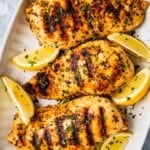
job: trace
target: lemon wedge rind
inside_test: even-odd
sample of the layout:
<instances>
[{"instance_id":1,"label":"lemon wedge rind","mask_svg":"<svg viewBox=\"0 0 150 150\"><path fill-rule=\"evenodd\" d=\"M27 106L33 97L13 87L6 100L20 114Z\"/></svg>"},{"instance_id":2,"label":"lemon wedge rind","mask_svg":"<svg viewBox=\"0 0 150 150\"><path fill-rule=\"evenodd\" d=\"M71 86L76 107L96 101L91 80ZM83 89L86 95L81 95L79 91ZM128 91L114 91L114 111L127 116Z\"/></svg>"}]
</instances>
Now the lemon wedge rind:
<instances>
[{"instance_id":1,"label":"lemon wedge rind","mask_svg":"<svg viewBox=\"0 0 150 150\"><path fill-rule=\"evenodd\" d=\"M30 97L29 96L19 84L9 78L5 76L4 76L1 78L3 82L5 87L6 87L8 94L10 97L12 101L16 107L19 113L22 120L25 124L28 124L30 122L30 118L34 115L34 105Z\"/></svg>"},{"instance_id":2,"label":"lemon wedge rind","mask_svg":"<svg viewBox=\"0 0 150 150\"><path fill-rule=\"evenodd\" d=\"M127 131L125 132L121 132L111 136L106 139L103 143L100 150L109 150L107 149L112 150L124 150L124 149L128 142L131 138L133 134L131 132Z\"/></svg>"},{"instance_id":3,"label":"lemon wedge rind","mask_svg":"<svg viewBox=\"0 0 150 150\"><path fill-rule=\"evenodd\" d=\"M132 105L140 101L145 96L149 89L150 85L150 72L149 68L145 68L143 69L139 72L125 85L120 89L114 93L112 94L112 98L113 100L117 105L126 106Z\"/></svg>"},{"instance_id":4,"label":"lemon wedge rind","mask_svg":"<svg viewBox=\"0 0 150 150\"><path fill-rule=\"evenodd\" d=\"M107 37L109 40L117 43L125 48L126 48L127 51L133 55L142 59L147 62L150 62L150 50L146 44L134 37L130 35L121 33L113 33L107 36Z\"/></svg>"},{"instance_id":5,"label":"lemon wedge rind","mask_svg":"<svg viewBox=\"0 0 150 150\"><path fill-rule=\"evenodd\" d=\"M23 70L36 71L40 70L45 67L49 65L48 64L54 61L58 55L59 53L59 49L55 48L48 47L44 47L37 50L35 50L28 52L26 52L26 53L15 56L12 58L12 62L18 67Z\"/></svg>"}]
</instances>

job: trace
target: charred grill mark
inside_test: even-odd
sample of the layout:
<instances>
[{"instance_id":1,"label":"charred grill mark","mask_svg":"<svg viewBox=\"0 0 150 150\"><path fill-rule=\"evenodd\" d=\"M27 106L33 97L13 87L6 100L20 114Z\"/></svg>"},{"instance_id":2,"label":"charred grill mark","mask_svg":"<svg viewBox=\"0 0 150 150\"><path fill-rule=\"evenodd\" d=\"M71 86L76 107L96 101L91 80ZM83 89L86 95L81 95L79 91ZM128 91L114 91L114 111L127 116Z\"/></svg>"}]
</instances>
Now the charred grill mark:
<instances>
[{"instance_id":1,"label":"charred grill mark","mask_svg":"<svg viewBox=\"0 0 150 150\"><path fill-rule=\"evenodd\" d=\"M55 17L54 16L50 16L47 12L45 14L44 12L43 19L45 26L45 30L47 33L51 33L55 31L56 30L56 26Z\"/></svg>"},{"instance_id":2,"label":"charred grill mark","mask_svg":"<svg viewBox=\"0 0 150 150\"><path fill-rule=\"evenodd\" d=\"M78 64L79 56L74 54L72 54L71 57L71 69L74 73L75 77L76 82L77 80L77 85L81 87L83 87L83 81L81 77L80 73L78 69Z\"/></svg>"},{"instance_id":3,"label":"charred grill mark","mask_svg":"<svg viewBox=\"0 0 150 150\"><path fill-rule=\"evenodd\" d=\"M91 60L89 52L86 50L85 49L82 53L83 56L85 57L86 63L87 68L89 77L93 77L93 69L92 60Z\"/></svg>"},{"instance_id":4,"label":"charred grill mark","mask_svg":"<svg viewBox=\"0 0 150 150\"><path fill-rule=\"evenodd\" d=\"M88 113L88 109L85 109L85 110L84 114L85 112L84 118L84 122L86 126L86 131L87 139L90 145L94 145L94 141L93 136L91 125L92 117L92 115Z\"/></svg>"},{"instance_id":5,"label":"charred grill mark","mask_svg":"<svg viewBox=\"0 0 150 150\"><path fill-rule=\"evenodd\" d=\"M71 57L71 69L72 71L76 71L77 67L78 67L78 63L79 57L78 55L72 54Z\"/></svg>"},{"instance_id":6,"label":"charred grill mark","mask_svg":"<svg viewBox=\"0 0 150 150\"><path fill-rule=\"evenodd\" d=\"M53 68L54 72L58 72L60 68L60 64L59 63L55 63L53 66Z\"/></svg>"},{"instance_id":7,"label":"charred grill mark","mask_svg":"<svg viewBox=\"0 0 150 150\"><path fill-rule=\"evenodd\" d=\"M45 141L46 139L47 145L51 146L52 145L52 141L50 133L48 129L45 129L44 136Z\"/></svg>"},{"instance_id":8,"label":"charred grill mark","mask_svg":"<svg viewBox=\"0 0 150 150\"><path fill-rule=\"evenodd\" d=\"M74 119L74 124L72 121L73 132L72 130L74 144L77 145L81 144L80 143L78 134L78 130L77 123L78 125L77 120L77 116L75 115L73 115L75 120Z\"/></svg>"},{"instance_id":9,"label":"charred grill mark","mask_svg":"<svg viewBox=\"0 0 150 150\"><path fill-rule=\"evenodd\" d=\"M68 40L68 35L66 31L65 30L63 21L61 21L60 26L61 34L60 34L62 38L62 39L67 40Z\"/></svg>"},{"instance_id":10,"label":"charred grill mark","mask_svg":"<svg viewBox=\"0 0 150 150\"><path fill-rule=\"evenodd\" d=\"M123 7L119 4L116 9L112 4L108 4L110 5L107 5L105 9L105 13L111 14L109 13L113 14L115 20L117 21L121 20L119 18L121 10L125 9L124 8L121 8Z\"/></svg>"},{"instance_id":11,"label":"charred grill mark","mask_svg":"<svg viewBox=\"0 0 150 150\"><path fill-rule=\"evenodd\" d=\"M51 34L56 31L58 25L59 27L59 28L61 32L61 34L60 34L62 38L66 40L68 39L68 35L66 31L65 31L68 26L66 26L63 20L64 16L66 15L66 11L61 7L59 3L56 3L54 6L54 8L51 16L48 12L46 12L43 14L43 18L45 29L45 31L49 34Z\"/></svg>"},{"instance_id":12,"label":"charred grill mark","mask_svg":"<svg viewBox=\"0 0 150 150\"><path fill-rule=\"evenodd\" d=\"M68 24L66 24L66 18L65 16L69 15L71 16L73 21L73 25L72 30L74 31L78 30L79 26L77 25L82 24L81 20L76 9L74 8L73 3L71 0L66 0L66 9L64 9L59 5L61 4L57 3L53 6L53 8L54 6L53 11L51 16L48 12L46 12L43 14L43 18L45 29L45 31L49 34L51 34L57 30L57 27L58 25L61 32L60 36L62 36L60 37L66 40L68 39L68 32L67 34L66 29L70 27L70 25Z\"/></svg>"},{"instance_id":13,"label":"charred grill mark","mask_svg":"<svg viewBox=\"0 0 150 150\"><path fill-rule=\"evenodd\" d=\"M111 117L113 117L114 122L119 122L119 119L115 114Z\"/></svg>"},{"instance_id":14,"label":"charred grill mark","mask_svg":"<svg viewBox=\"0 0 150 150\"><path fill-rule=\"evenodd\" d=\"M24 146L25 144L25 135L24 134L20 134L18 135L19 139Z\"/></svg>"},{"instance_id":15,"label":"charred grill mark","mask_svg":"<svg viewBox=\"0 0 150 150\"><path fill-rule=\"evenodd\" d=\"M57 4L55 9L57 10L56 14L57 18L57 25L59 25L61 33L60 35L62 39L67 40L68 40L68 35L66 31L66 30L69 26L70 25L66 25L65 21L66 11L67 10L65 10L62 8L61 8L60 4Z\"/></svg>"},{"instance_id":16,"label":"charred grill mark","mask_svg":"<svg viewBox=\"0 0 150 150\"><path fill-rule=\"evenodd\" d=\"M62 49L60 49L59 53L57 57L57 58L61 58L62 56L66 55L66 50Z\"/></svg>"},{"instance_id":17,"label":"charred grill mark","mask_svg":"<svg viewBox=\"0 0 150 150\"><path fill-rule=\"evenodd\" d=\"M77 10L74 9L73 5L71 0L67 0L66 5L67 5L67 9L66 12L70 14L72 16L74 27L73 25L73 29L75 32L78 28L78 24L81 23L81 22L78 15Z\"/></svg>"},{"instance_id":18,"label":"charred grill mark","mask_svg":"<svg viewBox=\"0 0 150 150\"><path fill-rule=\"evenodd\" d=\"M65 147L67 146L66 136L65 138L66 134L65 136L65 131L64 131L62 123L63 123L64 119L64 116L63 118L61 117L57 118L56 118L55 122L57 127L57 132L59 137L59 141L62 146Z\"/></svg>"},{"instance_id":19,"label":"charred grill mark","mask_svg":"<svg viewBox=\"0 0 150 150\"><path fill-rule=\"evenodd\" d=\"M106 6L105 11L106 13L110 13L114 12L115 14L116 9L113 7L114 6L110 4Z\"/></svg>"},{"instance_id":20,"label":"charred grill mark","mask_svg":"<svg viewBox=\"0 0 150 150\"><path fill-rule=\"evenodd\" d=\"M23 87L27 92L31 94L35 94L36 91L35 90L32 84L30 83L28 83L23 86Z\"/></svg>"},{"instance_id":21,"label":"charred grill mark","mask_svg":"<svg viewBox=\"0 0 150 150\"><path fill-rule=\"evenodd\" d=\"M36 146L36 150L40 150L41 141L40 140L38 137L38 136L35 132L32 137L32 143L35 148Z\"/></svg>"},{"instance_id":22,"label":"charred grill mark","mask_svg":"<svg viewBox=\"0 0 150 150\"><path fill-rule=\"evenodd\" d=\"M50 82L46 74L44 73L46 72L40 72L38 73L37 74L37 81L38 87L41 93L42 93L46 95L47 93L47 91L46 91L50 83Z\"/></svg>"},{"instance_id":23,"label":"charred grill mark","mask_svg":"<svg viewBox=\"0 0 150 150\"><path fill-rule=\"evenodd\" d=\"M50 14L46 12L43 14L44 25L45 27L45 31L49 34L51 34L57 30L57 27L59 27L61 33L60 35L62 39L67 40L68 38L68 32L67 34L66 29L70 27L70 25L68 24L66 24L66 17L64 16L71 15L73 22L74 25L73 28L74 31L78 29L78 25L80 21L78 16L77 10L75 10L71 1L69 0L67 0L66 3L67 8L65 9L62 8L58 2L56 3L55 3L53 10L52 15L48 15Z\"/></svg>"},{"instance_id":24,"label":"charred grill mark","mask_svg":"<svg viewBox=\"0 0 150 150\"><path fill-rule=\"evenodd\" d=\"M102 137L108 136L107 135L106 127L105 120L105 112L104 108L100 107L99 112L100 110L100 123L102 127L101 129L101 133Z\"/></svg>"},{"instance_id":25,"label":"charred grill mark","mask_svg":"<svg viewBox=\"0 0 150 150\"><path fill-rule=\"evenodd\" d=\"M93 28L92 21L93 23L94 17L94 12L92 6L88 5L90 4L86 4L82 6L81 7L80 9L82 10L85 20L87 21L88 27Z\"/></svg>"}]
</instances>

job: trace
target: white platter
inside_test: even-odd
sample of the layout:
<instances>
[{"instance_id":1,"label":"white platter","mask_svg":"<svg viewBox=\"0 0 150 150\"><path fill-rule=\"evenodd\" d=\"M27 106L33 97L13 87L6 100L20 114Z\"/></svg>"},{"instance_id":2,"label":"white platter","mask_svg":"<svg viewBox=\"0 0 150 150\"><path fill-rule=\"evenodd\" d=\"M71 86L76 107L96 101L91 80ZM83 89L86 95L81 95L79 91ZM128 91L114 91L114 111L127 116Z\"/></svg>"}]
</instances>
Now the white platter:
<instances>
[{"instance_id":1,"label":"white platter","mask_svg":"<svg viewBox=\"0 0 150 150\"><path fill-rule=\"evenodd\" d=\"M4 75L3 74L7 75L20 83L22 83L28 80L35 72L25 72L18 69L14 66L12 65L11 61L11 57L17 54L24 52L25 48L27 50L32 50L40 47L37 40L36 40L31 31L26 21L24 10L26 3L21 0L20 1L17 7L12 21L8 29L3 43L2 48L0 51L0 75ZM129 127L131 131L133 131L134 134L132 138L128 144L125 150L129 150L133 149L137 150L141 150L147 134L148 130L150 126L150 92L148 92L148 94L144 97L142 101L134 106L134 109L133 107L129 107L127 111L128 113L127 115L130 123ZM14 107L10 101L8 96L4 89L1 85L1 80L0 82L0 96L1 100L0 105L0 150L15 150L15 149L12 145L7 142L6 138L11 128L12 120L15 113L15 111ZM145 20L145 22L136 31L138 38L142 39L150 48L150 8L149 6ZM149 66L150 68L150 63L146 63L139 61L141 60L136 60L141 67L145 66ZM45 100L43 104L47 104L45 102ZM131 117L135 117L134 119Z\"/></svg>"}]
</instances>

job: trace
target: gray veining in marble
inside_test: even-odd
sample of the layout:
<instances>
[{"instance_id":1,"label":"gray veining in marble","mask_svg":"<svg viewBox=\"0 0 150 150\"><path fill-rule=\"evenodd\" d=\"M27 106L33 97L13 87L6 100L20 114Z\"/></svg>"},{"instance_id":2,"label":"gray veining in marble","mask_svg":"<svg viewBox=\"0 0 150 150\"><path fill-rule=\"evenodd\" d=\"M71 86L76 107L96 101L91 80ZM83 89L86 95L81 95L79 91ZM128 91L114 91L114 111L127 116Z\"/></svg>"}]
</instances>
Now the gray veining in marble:
<instances>
[{"instance_id":1,"label":"gray veining in marble","mask_svg":"<svg viewBox=\"0 0 150 150\"><path fill-rule=\"evenodd\" d=\"M12 16L17 4L20 1L18 0L0 0L0 46L4 37L4 35L8 26L8 25L10 22ZM150 150L150 130L149 133L147 137L142 150Z\"/></svg>"}]
</instances>

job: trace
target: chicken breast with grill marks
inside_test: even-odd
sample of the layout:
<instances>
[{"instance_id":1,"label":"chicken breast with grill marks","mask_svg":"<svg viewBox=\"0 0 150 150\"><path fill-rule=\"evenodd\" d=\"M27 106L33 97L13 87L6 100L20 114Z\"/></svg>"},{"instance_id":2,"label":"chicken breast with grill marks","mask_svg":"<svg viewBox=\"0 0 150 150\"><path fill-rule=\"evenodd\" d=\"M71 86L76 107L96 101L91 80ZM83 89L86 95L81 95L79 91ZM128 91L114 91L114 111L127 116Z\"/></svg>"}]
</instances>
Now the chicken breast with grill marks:
<instances>
[{"instance_id":1,"label":"chicken breast with grill marks","mask_svg":"<svg viewBox=\"0 0 150 150\"><path fill-rule=\"evenodd\" d=\"M148 6L148 2L141 0L82 0L35 0L27 7L26 11L27 19L33 32L42 45L58 46L61 49L67 49L71 47L74 47L88 40L103 37L111 33L118 32L125 32L133 30L139 26L143 22L146 10Z\"/></svg>"},{"instance_id":2,"label":"chicken breast with grill marks","mask_svg":"<svg viewBox=\"0 0 150 150\"><path fill-rule=\"evenodd\" d=\"M49 106L42 108L38 109L28 125L23 124L23 123L18 115L15 116L11 133L8 136L8 140L17 147L18 150L33 150L37 149L44 150L61 150L59 149L68 150L91 150L97 142L101 142L109 136L128 129L127 122L124 116L118 109L109 99L97 96L86 96L69 102L67 103L54 106Z\"/></svg>"},{"instance_id":3,"label":"chicken breast with grill marks","mask_svg":"<svg viewBox=\"0 0 150 150\"><path fill-rule=\"evenodd\" d=\"M55 99L73 98L75 97L94 94L99 95L105 94L109 94L116 90L122 85L131 79L134 74L134 66L128 56L125 52L124 49L117 44L116 44L109 41L99 40L97 41L88 42L74 49L66 51L60 54L60 55L52 64L48 66L43 70L42 70L28 82L24 86L25 90L32 95L40 98Z\"/></svg>"}]
</instances>

